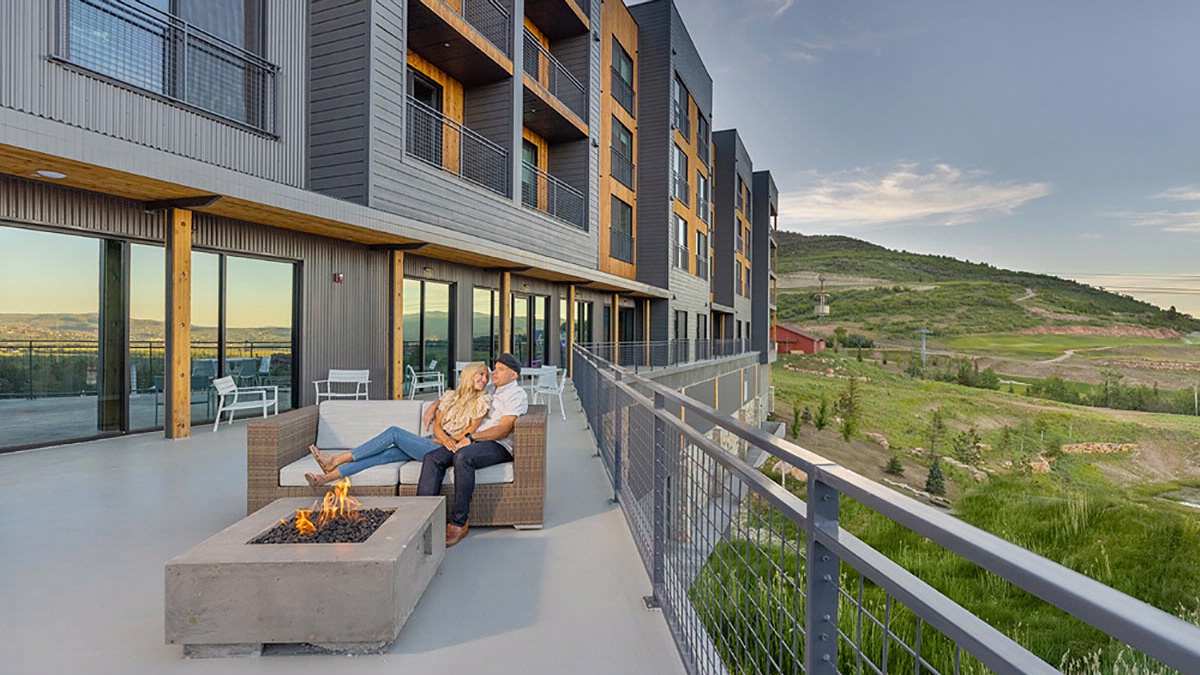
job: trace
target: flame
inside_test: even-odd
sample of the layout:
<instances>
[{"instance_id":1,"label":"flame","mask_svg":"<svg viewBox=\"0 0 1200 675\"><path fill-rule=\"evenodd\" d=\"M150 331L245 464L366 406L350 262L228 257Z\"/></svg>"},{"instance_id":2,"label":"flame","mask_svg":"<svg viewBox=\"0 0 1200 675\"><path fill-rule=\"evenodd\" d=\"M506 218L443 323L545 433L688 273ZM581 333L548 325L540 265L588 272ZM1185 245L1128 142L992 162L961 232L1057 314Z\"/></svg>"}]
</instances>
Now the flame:
<instances>
[{"instance_id":1,"label":"flame","mask_svg":"<svg viewBox=\"0 0 1200 675\"><path fill-rule=\"evenodd\" d=\"M347 477L334 483L332 491L326 493L323 499L315 501L310 509L297 509L294 519L296 529L302 535L311 535L331 522L337 519L346 519L352 521L360 521L363 517L359 512L362 504L356 499L348 494L350 487L350 481ZM317 521L315 525L311 518L314 512L317 514ZM280 522L287 524L286 519Z\"/></svg>"}]
</instances>

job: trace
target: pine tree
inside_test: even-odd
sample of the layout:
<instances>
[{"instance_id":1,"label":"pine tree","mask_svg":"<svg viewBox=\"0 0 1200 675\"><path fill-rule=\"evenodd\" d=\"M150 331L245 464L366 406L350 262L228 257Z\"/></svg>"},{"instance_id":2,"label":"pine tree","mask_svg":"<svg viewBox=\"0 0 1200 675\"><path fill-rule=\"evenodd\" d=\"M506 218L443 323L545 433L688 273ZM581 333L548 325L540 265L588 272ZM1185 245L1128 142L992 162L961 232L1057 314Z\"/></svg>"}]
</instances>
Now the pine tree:
<instances>
[{"instance_id":1,"label":"pine tree","mask_svg":"<svg viewBox=\"0 0 1200 675\"><path fill-rule=\"evenodd\" d=\"M901 475L904 473L904 469L898 456L893 454L890 458L884 470L886 473L894 475Z\"/></svg>"},{"instance_id":2,"label":"pine tree","mask_svg":"<svg viewBox=\"0 0 1200 675\"><path fill-rule=\"evenodd\" d=\"M936 456L936 447L938 440L946 433L946 427L942 415L940 407L934 410L931 420L929 434L929 451L931 455Z\"/></svg>"},{"instance_id":3,"label":"pine tree","mask_svg":"<svg viewBox=\"0 0 1200 675\"><path fill-rule=\"evenodd\" d=\"M838 413L842 418L842 433L844 440L848 442L857 430L861 409L860 391L857 380L852 377L847 382L847 388L839 397L836 406Z\"/></svg>"},{"instance_id":4,"label":"pine tree","mask_svg":"<svg viewBox=\"0 0 1200 675\"><path fill-rule=\"evenodd\" d=\"M801 426L811 424L813 420L813 416L811 411L809 407L805 406L802 411L800 420L801 422Z\"/></svg>"},{"instance_id":5,"label":"pine tree","mask_svg":"<svg viewBox=\"0 0 1200 675\"><path fill-rule=\"evenodd\" d=\"M830 414L828 401L826 395L822 393L819 405L814 420L814 424L819 431L824 429L829 424L829 414Z\"/></svg>"},{"instance_id":6,"label":"pine tree","mask_svg":"<svg viewBox=\"0 0 1200 675\"><path fill-rule=\"evenodd\" d=\"M791 431L791 438L795 441L798 437L799 431L801 424L801 415L799 402L793 404L793 423Z\"/></svg>"},{"instance_id":7,"label":"pine tree","mask_svg":"<svg viewBox=\"0 0 1200 675\"><path fill-rule=\"evenodd\" d=\"M935 458L933 464L930 469L925 485L925 491L932 495L945 495L945 490L944 477L940 465L940 459Z\"/></svg>"}]
</instances>

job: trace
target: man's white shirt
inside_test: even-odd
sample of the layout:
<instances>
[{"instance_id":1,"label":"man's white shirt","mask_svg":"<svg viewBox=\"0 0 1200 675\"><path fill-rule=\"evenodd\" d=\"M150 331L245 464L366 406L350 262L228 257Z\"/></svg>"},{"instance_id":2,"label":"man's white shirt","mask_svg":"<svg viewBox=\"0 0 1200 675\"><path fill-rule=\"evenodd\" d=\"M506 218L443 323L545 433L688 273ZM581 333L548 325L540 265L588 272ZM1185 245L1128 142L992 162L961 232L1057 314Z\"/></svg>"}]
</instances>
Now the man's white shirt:
<instances>
[{"instance_id":1,"label":"man's white shirt","mask_svg":"<svg viewBox=\"0 0 1200 675\"><path fill-rule=\"evenodd\" d=\"M491 397L491 407L478 428L476 433L499 425L501 419L506 416L519 416L525 414L528 409L528 396L525 390L515 380L497 389L489 382L486 391ZM496 441L502 445L511 453L513 452L513 433Z\"/></svg>"}]
</instances>

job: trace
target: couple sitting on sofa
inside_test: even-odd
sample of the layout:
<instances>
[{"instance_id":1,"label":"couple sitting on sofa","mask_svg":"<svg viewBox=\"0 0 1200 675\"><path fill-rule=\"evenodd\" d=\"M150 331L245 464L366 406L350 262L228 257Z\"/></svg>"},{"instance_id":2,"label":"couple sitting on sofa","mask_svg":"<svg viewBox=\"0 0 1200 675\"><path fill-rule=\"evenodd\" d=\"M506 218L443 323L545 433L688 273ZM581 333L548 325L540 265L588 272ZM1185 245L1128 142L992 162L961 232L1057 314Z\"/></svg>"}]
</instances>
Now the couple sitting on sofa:
<instances>
[{"instance_id":1,"label":"couple sitting on sofa","mask_svg":"<svg viewBox=\"0 0 1200 675\"><path fill-rule=\"evenodd\" d=\"M453 546L467 535L469 508L475 484L475 470L513 460L513 429L516 418L528 410L528 396L517 382L521 367L515 357L506 352L497 359L489 385L486 365L478 362L470 364L462 370L458 387L442 396L423 416L423 425L433 429L432 436L421 436L395 426L348 452L331 455L311 445L310 450L324 474L306 474L305 479L314 487L357 473L373 466L392 462L414 460L423 462L417 495L438 495L448 467L454 467L455 500L447 519L446 546Z\"/></svg>"}]
</instances>

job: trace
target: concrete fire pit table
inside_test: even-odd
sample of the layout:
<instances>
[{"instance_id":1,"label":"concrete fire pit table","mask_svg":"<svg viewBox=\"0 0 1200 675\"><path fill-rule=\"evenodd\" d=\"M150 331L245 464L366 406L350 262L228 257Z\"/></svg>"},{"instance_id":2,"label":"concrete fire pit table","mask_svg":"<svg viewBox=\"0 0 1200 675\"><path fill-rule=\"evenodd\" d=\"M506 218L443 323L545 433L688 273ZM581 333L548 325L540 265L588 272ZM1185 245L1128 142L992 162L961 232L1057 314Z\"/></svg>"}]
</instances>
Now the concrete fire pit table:
<instances>
[{"instance_id":1,"label":"concrete fire pit table","mask_svg":"<svg viewBox=\"0 0 1200 675\"><path fill-rule=\"evenodd\" d=\"M394 641L444 558L445 500L439 497L361 497L362 509L394 509L394 513L363 543L249 544L255 538L312 503L312 499L292 498L277 500L169 561L165 567L165 615L166 643L184 645L184 657L258 655L264 643L306 643L337 651L366 653L380 650Z\"/></svg>"}]
</instances>

